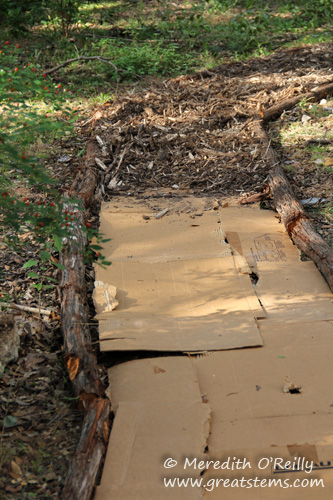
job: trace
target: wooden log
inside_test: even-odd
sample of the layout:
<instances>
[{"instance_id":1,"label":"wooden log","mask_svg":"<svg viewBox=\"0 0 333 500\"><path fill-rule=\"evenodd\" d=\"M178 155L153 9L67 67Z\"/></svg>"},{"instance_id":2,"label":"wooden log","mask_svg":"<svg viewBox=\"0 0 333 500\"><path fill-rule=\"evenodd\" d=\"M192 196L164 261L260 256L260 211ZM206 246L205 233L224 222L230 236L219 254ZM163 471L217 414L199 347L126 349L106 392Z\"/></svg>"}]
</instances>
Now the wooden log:
<instances>
[{"instance_id":1,"label":"wooden log","mask_svg":"<svg viewBox=\"0 0 333 500\"><path fill-rule=\"evenodd\" d=\"M72 187L71 188L71 194L76 197L83 200L86 208L89 206L93 198L93 195L97 185L98 174L95 167L95 157L98 156L99 150L97 141L90 139L86 145L86 152L76 176Z\"/></svg>"},{"instance_id":2,"label":"wooden log","mask_svg":"<svg viewBox=\"0 0 333 500\"><path fill-rule=\"evenodd\" d=\"M110 405L106 399L100 398L95 398L92 402L85 416L82 428L81 436L71 468L66 481L62 496L63 500L90 499L94 491L98 472L107 446L109 434L109 427Z\"/></svg>"},{"instance_id":3,"label":"wooden log","mask_svg":"<svg viewBox=\"0 0 333 500\"><path fill-rule=\"evenodd\" d=\"M279 103L267 109L260 112L260 115L263 121L266 122L277 119L283 112L291 109L299 103L300 101L305 100L313 102L318 101L328 96L333 94L333 83L328 83L330 84L323 85L315 89L310 92L294 97L290 98Z\"/></svg>"},{"instance_id":4,"label":"wooden log","mask_svg":"<svg viewBox=\"0 0 333 500\"><path fill-rule=\"evenodd\" d=\"M268 183L273 200L274 207L278 212L285 227L292 240L301 251L312 259L326 280L333 293L333 251L315 230L312 223L294 194L292 189L280 165L275 152L271 146L270 141L264 128L264 123L262 119L257 118L249 125L256 140L261 143L266 159L270 166L270 171L268 179Z\"/></svg>"},{"instance_id":5,"label":"wooden log","mask_svg":"<svg viewBox=\"0 0 333 500\"><path fill-rule=\"evenodd\" d=\"M63 500L90 500L94 490L96 478L101 466L102 459L106 449L110 427L110 403L105 396L104 387L99 378L97 361L92 349L92 341L89 326L89 313L86 290L85 277L84 253L87 243L87 235L81 228L85 223L85 212L83 207L70 200L71 195L82 201L82 205L87 206L91 203L97 183L97 177L90 167L94 160L98 147L97 142L90 140L87 145L86 154L71 191L68 195L68 203L64 210L75 212L75 221L71 235L68 239L60 256L60 262L64 267L60 283L61 293L61 324L64 340L64 350L66 365L74 392L78 399L79 407L85 411L85 415L80 440L66 480L62 496Z\"/></svg>"}]
</instances>

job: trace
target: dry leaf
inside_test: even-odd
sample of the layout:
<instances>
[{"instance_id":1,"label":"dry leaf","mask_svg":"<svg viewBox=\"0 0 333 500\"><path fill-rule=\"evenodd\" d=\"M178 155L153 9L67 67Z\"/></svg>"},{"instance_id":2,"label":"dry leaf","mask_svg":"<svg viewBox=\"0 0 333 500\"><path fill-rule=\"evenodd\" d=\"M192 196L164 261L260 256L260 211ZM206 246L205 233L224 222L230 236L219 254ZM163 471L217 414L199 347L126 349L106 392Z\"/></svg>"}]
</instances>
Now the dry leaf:
<instances>
[{"instance_id":1,"label":"dry leaf","mask_svg":"<svg viewBox=\"0 0 333 500\"><path fill-rule=\"evenodd\" d=\"M77 374L79 366L79 358L75 355L70 355L67 360L67 364L66 362L68 372L69 374L70 380L73 381Z\"/></svg>"},{"instance_id":2,"label":"dry leaf","mask_svg":"<svg viewBox=\"0 0 333 500\"><path fill-rule=\"evenodd\" d=\"M22 473L21 469L17 463L13 460L11 462L11 469L13 474L19 477L22 477Z\"/></svg>"}]
</instances>

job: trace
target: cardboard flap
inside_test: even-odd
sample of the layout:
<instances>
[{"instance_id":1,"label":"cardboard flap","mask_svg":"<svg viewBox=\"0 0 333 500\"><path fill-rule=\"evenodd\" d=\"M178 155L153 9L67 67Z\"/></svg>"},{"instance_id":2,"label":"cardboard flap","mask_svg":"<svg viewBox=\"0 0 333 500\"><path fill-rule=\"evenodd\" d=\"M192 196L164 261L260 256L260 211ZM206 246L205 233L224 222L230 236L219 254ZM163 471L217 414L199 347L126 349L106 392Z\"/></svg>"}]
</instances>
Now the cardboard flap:
<instances>
[{"instance_id":1,"label":"cardboard flap","mask_svg":"<svg viewBox=\"0 0 333 500\"><path fill-rule=\"evenodd\" d=\"M111 241L104 245L104 254L113 261L121 261L130 262L130 260L150 263L167 261L179 259L183 260L226 256L231 255L230 247L224 240L219 213L215 211L209 212L202 212L199 217L185 213L176 214L172 211L161 219L150 218L146 221L144 213L105 213L102 209L101 218L101 226L107 228L107 234L112 236Z\"/></svg>"},{"instance_id":2,"label":"cardboard flap","mask_svg":"<svg viewBox=\"0 0 333 500\"><path fill-rule=\"evenodd\" d=\"M121 401L139 401L148 403L153 401L157 403L158 401L167 402L180 402L181 404L185 401L198 403L202 402L202 399L197 375L193 367L191 359L186 356L167 356L169 357L151 358L131 361L117 365L109 369L108 374L110 385L108 389L108 394L111 400L113 408L116 409L118 405Z\"/></svg>"},{"instance_id":3,"label":"cardboard flap","mask_svg":"<svg viewBox=\"0 0 333 500\"><path fill-rule=\"evenodd\" d=\"M140 498L152 498L173 499L175 494L174 489L168 489L164 486L163 477L185 476L182 466L183 457L193 454L201 455L205 447L209 429L210 409L209 405L192 402L149 402L119 402L106 457L101 486L97 490L96 498L111 498L115 500L129 498ZM170 470L163 468L164 461L170 456L180 464ZM189 494L188 499L198 499L198 491L193 490ZM150 491L155 491L155 497L144 497ZM126 497L129 492L130 496Z\"/></svg>"},{"instance_id":4,"label":"cardboard flap","mask_svg":"<svg viewBox=\"0 0 333 500\"><path fill-rule=\"evenodd\" d=\"M97 270L97 279L103 274L104 279L116 286L119 305L112 311L99 314L101 350L134 349L180 351L193 351L237 348L247 346L260 346L262 343L254 316L261 316L261 309L255 296L249 279L247 287L235 270L232 256L221 259L180 260L150 264L139 262L126 263L115 261L109 270Z\"/></svg>"}]
</instances>

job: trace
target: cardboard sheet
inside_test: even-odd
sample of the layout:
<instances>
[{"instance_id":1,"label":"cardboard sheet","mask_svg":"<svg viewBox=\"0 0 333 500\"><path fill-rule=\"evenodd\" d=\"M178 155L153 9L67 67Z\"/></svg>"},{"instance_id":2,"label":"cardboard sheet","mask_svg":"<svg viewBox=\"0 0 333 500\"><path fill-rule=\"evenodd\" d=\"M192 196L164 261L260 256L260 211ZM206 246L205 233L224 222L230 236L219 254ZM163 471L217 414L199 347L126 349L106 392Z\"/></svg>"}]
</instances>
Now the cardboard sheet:
<instances>
[{"instance_id":1,"label":"cardboard sheet","mask_svg":"<svg viewBox=\"0 0 333 500\"><path fill-rule=\"evenodd\" d=\"M97 490L95 500L146 500L150 499L163 500L183 499L196 500L201 498L200 489L167 489L163 483L163 476L185 475L181 465L184 456L195 454L200 455L204 452L209 430L210 406L202 404L198 383L190 360L185 357L151 359L122 364L111 369L111 397L116 415L111 435L101 483ZM169 471L163 467L164 461L170 456L180 464ZM199 470L195 477L200 476Z\"/></svg>"},{"instance_id":2,"label":"cardboard sheet","mask_svg":"<svg viewBox=\"0 0 333 500\"><path fill-rule=\"evenodd\" d=\"M166 206L166 200L139 201L118 199L109 204L101 230L113 239L106 248L113 263L109 270L97 270L100 334L102 349L192 351L192 356L165 356L131 361L109 369L111 402L116 415L101 483L97 490L96 500L206 500L261 500L330 500L333 495L333 369L333 316L332 295L319 272L311 262L302 262L296 249L272 212L246 208L219 209L203 199L169 202L170 213L159 220L152 217ZM251 469L183 470L184 458L208 460L246 459L251 465ZM217 487L216 479L288 479L292 487ZM308 474L303 470L278 469L271 466L275 458L296 463L298 459L313 461L314 470ZM165 488L162 477L203 479L202 487ZM292 484L295 479L305 480L322 479L325 486L298 488ZM168 471L162 465L167 457L177 460L177 466ZM267 457L269 467L260 470L258 463ZM264 344L262 349L232 349ZM295 393L287 392L292 384L300 390Z\"/></svg>"},{"instance_id":3,"label":"cardboard sheet","mask_svg":"<svg viewBox=\"0 0 333 500\"><path fill-rule=\"evenodd\" d=\"M108 394L112 403L113 410L116 411L118 406L121 401L136 401L148 403L152 401L156 402L160 401L165 402L184 402L202 403L202 398L197 375L193 369L191 359L184 355L171 357L149 358L142 360L135 360L128 363L120 364L113 367L109 370L109 377L110 385L108 389Z\"/></svg>"},{"instance_id":4,"label":"cardboard sheet","mask_svg":"<svg viewBox=\"0 0 333 500\"><path fill-rule=\"evenodd\" d=\"M265 347L261 349L247 349L213 353L194 361L201 390L214 410L221 417L212 424L209 446L211 450L230 448L231 441L235 448L244 446L244 442L250 440L249 444L264 442L269 446L280 445L281 441L267 441L268 436L264 437L264 428L259 437L249 433L247 439L243 434L251 420L258 423L258 419L271 419L276 422L276 417L312 416L316 414L333 414L332 405L332 394L329 388L333 386L333 323L325 321L305 324L268 326L264 320L260 325ZM286 375L296 385L301 386L301 394L291 394L282 392ZM239 433L239 440L235 441L235 436L231 437L230 431L225 432L226 422L233 422L234 434ZM292 440L285 444L292 444Z\"/></svg>"},{"instance_id":5,"label":"cardboard sheet","mask_svg":"<svg viewBox=\"0 0 333 500\"><path fill-rule=\"evenodd\" d=\"M116 261L105 273L104 279L116 286L119 305L112 311L99 314L101 350L121 350L134 349L180 351L192 351L236 348L246 346L260 346L262 343L248 296L236 271L231 257L220 259L175 260L169 262L149 264L141 262L125 263ZM248 282L249 294L253 293Z\"/></svg>"},{"instance_id":6,"label":"cardboard sheet","mask_svg":"<svg viewBox=\"0 0 333 500\"><path fill-rule=\"evenodd\" d=\"M157 220L153 217L148 220L143 219L143 213L111 213L102 211L101 226L107 227L108 235L112 236L112 240L104 245L104 254L113 261L138 261L147 263L166 262L172 260L223 257L231 254L230 246L225 243L220 222L219 213L215 211L207 212L202 212L200 216L194 217L185 213L177 214L173 212L165 215L162 219Z\"/></svg>"},{"instance_id":7,"label":"cardboard sheet","mask_svg":"<svg viewBox=\"0 0 333 500\"><path fill-rule=\"evenodd\" d=\"M205 398L212 408L213 415L208 443L208 458L212 459L231 456L244 457L251 463L251 470L243 470L206 473L206 482L212 477L237 478L244 477L249 478L258 477L266 479L287 479L291 484L296 479L322 478L326 487L300 488L296 497L295 490L279 487L247 489L237 488L222 489L230 499L252 499L254 490L256 498L267 499L330 499L333 493L333 470L332 393L329 388L333 386L333 323L325 321L287 325L274 325L266 321L261 321L260 328L265 347L261 350L243 350L214 353L194 361L200 386ZM276 457L294 461L295 456L308 458L319 466L311 473L292 471L279 472L270 466L261 471L257 463L266 457ZM301 394L292 394L283 392L285 376L301 387ZM221 498L221 489L217 488L210 491L204 490L203 496L213 500Z\"/></svg>"},{"instance_id":8,"label":"cardboard sheet","mask_svg":"<svg viewBox=\"0 0 333 500\"><path fill-rule=\"evenodd\" d=\"M330 389L333 385L333 322L325 321L281 326L261 320L260 328L265 344L264 349L248 349L225 351L196 356L163 357L132 361L109 369L110 395L117 419L124 421L124 428L114 428L109 453L96 500L112 500L136 498L221 499L251 499L255 498L293 500L298 498L328 500L333 496L333 470L332 393ZM169 471L170 477L203 477L206 488L194 488L173 488L173 498L165 487L159 488L166 473L161 462L166 456L175 457L179 464L184 464L184 457L224 462L230 457L231 462L239 458L246 459L252 467L239 470L221 469L204 471L192 468L178 467ZM217 479L242 479L287 479L291 484L294 480L323 479L325 487L299 488L300 496L295 496L295 490L279 486L251 488L222 488L211 482ZM178 424L186 406L189 412L187 426L193 421L189 413L204 408L200 426L209 421L209 432L191 428L193 445L181 455L180 449L183 445L182 431ZM301 464L303 459L314 462L314 470L309 474L301 470L282 470L271 466L260 469L257 463L269 457ZM146 426L137 423L131 428L126 416L119 413L126 401L137 415L145 415ZM301 394L283 393L285 376L301 387ZM144 456L150 456L152 446L159 449L148 464ZM169 427L166 421L171 415L175 423ZM141 461L150 472L149 477L141 468ZM205 447L205 436L208 449L205 454L197 451ZM130 434L131 450L125 447ZM185 443L192 442L184 432ZM202 440L199 447L196 440L199 435ZM211 418L207 417L211 410Z\"/></svg>"},{"instance_id":9,"label":"cardboard sheet","mask_svg":"<svg viewBox=\"0 0 333 500\"><path fill-rule=\"evenodd\" d=\"M96 288L94 296L100 324L101 350L137 350L198 351L228 349L263 345L255 321L264 318L276 323L297 323L333 319L332 295L325 281L312 262L301 262L298 251L273 212L251 208L231 207L221 209L216 201L208 198L156 199L141 200L120 197L102 206L101 231L112 239L105 246L104 253L113 263L109 269L96 268ZM169 210L161 219L154 218L166 205Z\"/></svg>"},{"instance_id":10,"label":"cardboard sheet","mask_svg":"<svg viewBox=\"0 0 333 500\"><path fill-rule=\"evenodd\" d=\"M244 276L236 269L231 247L225 242L217 202L207 198L189 198L168 201L171 210L159 220L154 217L165 204L166 200L143 200L121 198L103 205L101 216L101 231L112 239L106 244L103 253L113 262L109 269L96 268L96 281L98 285L94 295L100 328L101 350L140 350L195 351L238 348L248 346L261 346L262 343L255 319L267 317L255 293L248 275ZM114 286L117 291L110 301L105 295L105 290Z\"/></svg>"},{"instance_id":11,"label":"cardboard sheet","mask_svg":"<svg viewBox=\"0 0 333 500\"><path fill-rule=\"evenodd\" d=\"M239 207L230 207L219 210L223 233L232 249L236 267L241 274L255 273L257 278L254 289L268 319L277 322L294 322L324 320L333 319L333 312L332 295L326 282L312 261L305 262L300 260L299 251L292 243L286 232L274 213L270 211Z\"/></svg>"}]
</instances>

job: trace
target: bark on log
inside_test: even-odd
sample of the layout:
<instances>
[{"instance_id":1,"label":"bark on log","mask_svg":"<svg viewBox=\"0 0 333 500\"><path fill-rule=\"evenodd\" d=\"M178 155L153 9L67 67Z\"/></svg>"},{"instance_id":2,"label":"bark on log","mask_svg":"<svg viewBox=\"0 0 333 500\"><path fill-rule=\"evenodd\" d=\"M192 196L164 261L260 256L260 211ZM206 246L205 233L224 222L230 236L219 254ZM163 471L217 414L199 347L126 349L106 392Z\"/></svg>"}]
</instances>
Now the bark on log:
<instances>
[{"instance_id":1,"label":"bark on log","mask_svg":"<svg viewBox=\"0 0 333 500\"><path fill-rule=\"evenodd\" d=\"M85 221L85 214L83 209L69 199L66 209L75 212L75 225L60 257L60 261L64 268L60 284L62 297L61 304L61 323L64 339L64 349L67 368L74 392L78 398L80 407L85 410L85 414L80 441L66 480L62 496L63 500L89 500L94 492L95 482L107 444L110 427L110 404L104 393L104 387L99 378L97 362L91 346L92 342L89 327L89 313L86 295L84 253L87 243L87 235L81 228ZM80 170L72 188L70 195L82 200L85 206L90 205L97 182L97 177L91 167L99 148L96 141L89 141L87 145L87 151Z\"/></svg>"},{"instance_id":2,"label":"bark on log","mask_svg":"<svg viewBox=\"0 0 333 500\"><path fill-rule=\"evenodd\" d=\"M110 430L109 427L110 405L106 399L100 398L95 398L92 402L85 416L82 428L81 436L72 465L71 470L67 478L62 498L68 500L90 499L93 493L95 487L97 474L100 468L105 452Z\"/></svg>"},{"instance_id":3,"label":"bark on log","mask_svg":"<svg viewBox=\"0 0 333 500\"><path fill-rule=\"evenodd\" d=\"M268 182L273 199L273 203L288 233L298 248L313 260L326 280L333 293L333 251L315 230L309 218L304 211L302 206L297 199L281 167L275 152L271 146L270 141L264 128L263 120L257 118L250 124L253 136L260 142L265 152L265 157L269 163L270 167L270 173L268 178Z\"/></svg>"},{"instance_id":4,"label":"bark on log","mask_svg":"<svg viewBox=\"0 0 333 500\"><path fill-rule=\"evenodd\" d=\"M71 189L71 194L76 197L83 200L86 208L89 206L93 198L93 195L96 188L98 176L96 172L95 161L95 157L98 156L99 150L98 144L96 140L89 140L86 145L86 153L84 157Z\"/></svg>"},{"instance_id":5,"label":"bark on log","mask_svg":"<svg viewBox=\"0 0 333 500\"><path fill-rule=\"evenodd\" d=\"M301 101L305 99L312 102L318 101L328 96L329 95L333 94L333 83L329 83L329 84L321 86L312 91L283 101L271 107L266 110L261 111L260 115L263 121L266 122L277 119L283 112L291 109L295 106Z\"/></svg>"}]
</instances>

